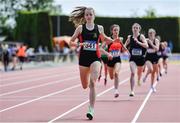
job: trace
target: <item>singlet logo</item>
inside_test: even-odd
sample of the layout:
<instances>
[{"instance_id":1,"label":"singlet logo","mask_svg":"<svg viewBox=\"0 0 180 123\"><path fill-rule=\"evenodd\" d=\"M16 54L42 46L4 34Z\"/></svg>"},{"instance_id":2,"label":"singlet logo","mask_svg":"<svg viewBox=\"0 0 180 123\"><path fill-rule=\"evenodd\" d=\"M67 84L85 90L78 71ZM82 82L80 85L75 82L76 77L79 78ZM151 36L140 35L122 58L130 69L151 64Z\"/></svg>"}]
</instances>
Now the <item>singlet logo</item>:
<instances>
[{"instance_id":1,"label":"singlet logo","mask_svg":"<svg viewBox=\"0 0 180 123\"><path fill-rule=\"evenodd\" d=\"M93 33L93 38L97 38L97 34L95 33Z\"/></svg>"}]
</instances>

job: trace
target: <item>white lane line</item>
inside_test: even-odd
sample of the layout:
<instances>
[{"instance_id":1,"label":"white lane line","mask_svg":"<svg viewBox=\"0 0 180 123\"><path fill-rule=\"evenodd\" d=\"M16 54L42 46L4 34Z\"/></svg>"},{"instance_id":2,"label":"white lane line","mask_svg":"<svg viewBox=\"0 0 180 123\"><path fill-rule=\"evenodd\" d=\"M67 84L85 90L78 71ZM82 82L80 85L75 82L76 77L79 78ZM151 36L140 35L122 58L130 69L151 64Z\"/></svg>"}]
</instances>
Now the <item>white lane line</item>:
<instances>
[{"instance_id":1,"label":"white lane line","mask_svg":"<svg viewBox=\"0 0 180 123\"><path fill-rule=\"evenodd\" d=\"M42 96L38 98L33 99L19 104L13 106L0 110L0 113L3 112L16 108L24 105L27 104L40 100L45 98L59 94L70 90L81 86L81 84L76 84L78 85L72 86L70 87L62 90L51 93L47 95Z\"/></svg>"},{"instance_id":2,"label":"white lane line","mask_svg":"<svg viewBox=\"0 0 180 123\"><path fill-rule=\"evenodd\" d=\"M2 79L5 78L10 78L8 77L12 78L12 77L24 74L30 74L34 72L37 72L35 73L39 72L38 73L44 71L55 71L60 69L58 68L62 69L63 68L70 68L78 66L76 65L72 65L68 66L62 66L47 68L40 68L28 70L21 71L7 72L2 72L2 76L3 74Z\"/></svg>"},{"instance_id":3,"label":"white lane line","mask_svg":"<svg viewBox=\"0 0 180 123\"><path fill-rule=\"evenodd\" d=\"M33 89L45 86L50 85L56 84L60 82L74 79L79 78L80 77L74 77L70 78L61 80L53 81L43 84L38 84L40 85L33 86L26 88L21 89L14 91L9 92L0 94L0 97L8 95L17 93L22 92L24 91ZM127 71L129 70L124 70L122 71L120 72L122 73ZM61 73L61 75L62 75L62 74Z\"/></svg>"},{"instance_id":4,"label":"white lane line","mask_svg":"<svg viewBox=\"0 0 180 123\"><path fill-rule=\"evenodd\" d=\"M152 93L152 89L150 89L146 97L140 107L135 115L135 116L131 122L132 123L136 123L137 120L142 111L145 106L145 105L147 102ZM157 82L153 85L156 86Z\"/></svg>"},{"instance_id":5,"label":"white lane line","mask_svg":"<svg viewBox=\"0 0 180 123\"><path fill-rule=\"evenodd\" d=\"M34 74L29 74L29 72L27 76L27 74L23 74L19 76L6 78L2 79L2 82L6 82L10 80L19 79L25 79L32 78L39 77L51 74L57 74L57 71L49 71L47 72L43 72L43 75L42 73Z\"/></svg>"},{"instance_id":6,"label":"white lane line","mask_svg":"<svg viewBox=\"0 0 180 123\"><path fill-rule=\"evenodd\" d=\"M152 93L152 89L150 89L147 95L139 109L135 115L135 116L131 122L132 123L136 123L136 122L144 107ZM158 82L156 80L153 86L156 87L156 86ZM164 73L164 70L161 72Z\"/></svg>"},{"instance_id":7,"label":"white lane line","mask_svg":"<svg viewBox=\"0 0 180 123\"><path fill-rule=\"evenodd\" d=\"M37 74L25 73L21 73L20 75L10 76L6 76L2 77L2 79L0 80L5 81L12 80L21 78L25 76L28 77L37 76ZM55 70L49 70L45 72L43 72L43 75L45 75L54 71ZM41 72L43 71L38 71L37 69L36 73L40 73L40 75L42 75ZM34 71L31 72L34 73Z\"/></svg>"},{"instance_id":8,"label":"white lane line","mask_svg":"<svg viewBox=\"0 0 180 123\"><path fill-rule=\"evenodd\" d=\"M9 107L5 109L0 110L0 113L6 111L13 109L17 107L19 107L23 105L31 103L45 98L56 95L57 94L59 94L70 90L74 88L82 86L80 85L82 84L77 84L77 85L69 87L69 88L64 89L60 91L54 92L47 95L42 96L38 98L33 99L19 104ZM126 69L125 71L121 71L123 72L127 71Z\"/></svg>"},{"instance_id":9,"label":"white lane line","mask_svg":"<svg viewBox=\"0 0 180 123\"><path fill-rule=\"evenodd\" d=\"M32 76L36 77L35 76L45 75L50 73L53 74L52 72L56 72L54 74L57 72L63 72L61 71L56 71L60 68L55 68L57 69L52 69L48 70L44 69L46 70L42 69L44 70L40 69L42 70L30 71L27 72L29 73L25 72L27 73L22 73L18 75L10 76L6 76L2 77L2 79L0 80L4 81L17 79L22 78L26 76L27 77L34 77ZM40 73L40 75L35 74L31 74L31 73L35 73L33 72ZM65 72L68 72L69 70L68 68L68 71ZM72 66L71 69L72 71ZM65 69L67 70L67 68ZM42 73L43 71L43 75Z\"/></svg>"},{"instance_id":10,"label":"white lane line","mask_svg":"<svg viewBox=\"0 0 180 123\"><path fill-rule=\"evenodd\" d=\"M51 123L63 117L68 114L81 107L90 101L88 100L86 100L86 101L78 105L73 108L72 108L64 113L49 121L48 123ZM98 94L97 97L101 96L114 88L114 86L113 86L108 89ZM128 78L124 79L126 80L120 81L122 82L118 84L120 85L128 81L130 79Z\"/></svg>"},{"instance_id":11,"label":"white lane line","mask_svg":"<svg viewBox=\"0 0 180 123\"><path fill-rule=\"evenodd\" d=\"M37 81L51 78L57 77L61 77L61 75L63 75L75 73L75 71L71 72L73 71L66 73L62 73L60 74L58 73L54 75L49 75L45 77L44 76L36 78L25 80L12 83L0 85L0 87L5 87L19 84L32 82L33 81Z\"/></svg>"},{"instance_id":12,"label":"white lane line","mask_svg":"<svg viewBox=\"0 0 180 123\"><path fill-rule=\"evenodd\" d=\"M26 88L21 89L14 91L9 92L0 94L0 98L2 96L4 96L17 93L29 90L41 87L49 85L51 85L66 81L71 80L78 78L80 77L78 76L74 77L73 77L65 79L58 80L56 81L52 81L47 83L34 86L33 86Z\"/></svg>"}]
</instances>

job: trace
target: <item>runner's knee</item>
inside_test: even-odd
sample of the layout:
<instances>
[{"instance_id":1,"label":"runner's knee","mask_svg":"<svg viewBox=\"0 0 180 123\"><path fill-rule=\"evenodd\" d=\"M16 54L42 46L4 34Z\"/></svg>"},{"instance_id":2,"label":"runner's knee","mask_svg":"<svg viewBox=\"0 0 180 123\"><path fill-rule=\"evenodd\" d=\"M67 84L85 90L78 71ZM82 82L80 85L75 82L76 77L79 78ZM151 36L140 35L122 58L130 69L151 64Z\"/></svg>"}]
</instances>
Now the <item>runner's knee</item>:
<instances>
[{"instance_id":1,"label":"runner's knee","mask_svg":"<svg viewBox=\"0 0 180 123\"><path fill-rule=\"evenodd\" d=\"M110 76L110 79L113 80L115 78L112 76Z\"/></svg>"},{"instance_id":2,"label":"runner's knee","mask_svg":"<svg viewBox=\"0 0 180 123\"><path fill-rule=\"evenodd\" d=\"M131 75L133 78L135 75L135 73L132 72Z\"/></svg>"},{"instance_id":3,"label":"runner's knee","mask_svg":"<svg viewBox=\"0 0 180 123\"><path fill-rule=\"evenodd\" d=\"M89 86L87 84L85 85L86 84L82 85L83 89L85 89Z\"/></svg>"},{"instance_id":4,"label":"runner's knee","mask_svg":"<svg viewBox=\"0 0 180 123\"><path fill-rule=\"evenodd\" d=\"M99 71L96 70L92 72L91 75L91 79L92 81L96 81L99 75Z\"/></svg>"},{"instance_id":5,"label":"runner's knee","mask_svg":"<svg viewBox=\"0 0 180 123\"><path fill-rule=\"evenodd\" d=\"M119 74L118 72L115 72L115 77L118 78Z\"/></svg>"},{"instance_id":6,"label":"runner's knee","mask_svg":"<svg viewBox=\"0 0 180 123\"><path fill-rule=\"evenodd\" d=\"M95 87L95 83L94 82L90 82L89 87L90 88L94 88Z\"/></svg>"}]
</instances>

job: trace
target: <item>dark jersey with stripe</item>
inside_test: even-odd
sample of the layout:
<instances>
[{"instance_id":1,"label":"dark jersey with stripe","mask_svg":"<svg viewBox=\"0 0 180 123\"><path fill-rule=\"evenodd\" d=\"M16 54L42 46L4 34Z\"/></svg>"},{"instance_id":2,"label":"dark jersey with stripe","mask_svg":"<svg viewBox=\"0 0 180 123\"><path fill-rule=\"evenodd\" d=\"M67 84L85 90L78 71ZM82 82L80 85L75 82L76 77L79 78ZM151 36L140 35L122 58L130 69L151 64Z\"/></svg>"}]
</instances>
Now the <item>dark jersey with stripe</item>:
<instances>
[{"instance_id":1,"label":"dark jersey with stripe","mask_svg":"<svg viewBox=\"0 0 180 123\"><path fill-rule=\"evenodd\" d=\"M85 24L83 25L82 26L82 32L79 38L80 42L83 43L83 46L81 47L79 60L79 64L83 66L87 66L89 67L91 63L95 61L99 61L100 56L99 51L99 38L100 34L98 29L98 25L95 24L93 30L89 30L87 29Z\"/></svg>"},{"instance_id":2,"label":"dark jersey with stripe","mask_svg":"<svg viewBox=\"0 0 180 123\"><path fill-rule=\"evenodd\" d=\"M129 48L128 48L131 55L130 60L130 61L134 61L135 62L137 66L141 66L144 65L145 61L146 52L146 48L143 47L137 43L136 42L133 37L132 35L130 38ZM141 38L140 40L140 35L137 37L138 41L142 42Z\"/></svg>"},{"instance_id":3,"label":"dark jersey with stripe","mask_svg":"<svg viewBox=\"0 0 180 123\"><path fill-rule=\"evenodd\" d=\"M145 57L146 53L146 48L143 47L137 43L136 42L133 37L132 35L130 38L130 43L129 48L130 46L129 51L131 55L131 57ZM138 41L142 42L140 38L140 35L137 37Z\"/></svg>"},{"instance_id":4,"label":"dark jersey with stripe","mask_svg":"<svg viewBox=\"0 0 180 123\"><path fill-rule=\"evenodd\" d=\"M81 51L85 52L83 51L96 51L97 49L98 39L100 34L98 28L98 26L96 25L94 25L94 29L92 30L88 30L85 25L85 23L82 27L82 33L81 34L82 38L82 42L80 43L84 43L84 45L81 50Z\"/></svg>"},{"instance_id":5,"label":"dark jersey with stripe","mask_svg":"<svg viewBox=\"0 0 180 123\"><path fill-rule=\"evenodd\" d=\"M147 50L147 55L155 55L156 56L157 55L157 51L154 51L154 48L152 47L153 46L148 43L149 48ZM153 45L155 45L155 39L153 42Z\"/></svg>"},{"instance_id":6,"label":"dark jersey with stripe","mask_svg":"<svg viewBox=\"0 0 180 123\"><path fill-rule=\"evenodd\" d=\"M157 64L158 62L158 58L157 51L155 51L153 47L151 47L153 46L148 43L149 48L147 49L146 60L146 61L150 61L152 64ZM153 45L155 45L155 39L153 42Z\"/></svg>"}]
</instances>

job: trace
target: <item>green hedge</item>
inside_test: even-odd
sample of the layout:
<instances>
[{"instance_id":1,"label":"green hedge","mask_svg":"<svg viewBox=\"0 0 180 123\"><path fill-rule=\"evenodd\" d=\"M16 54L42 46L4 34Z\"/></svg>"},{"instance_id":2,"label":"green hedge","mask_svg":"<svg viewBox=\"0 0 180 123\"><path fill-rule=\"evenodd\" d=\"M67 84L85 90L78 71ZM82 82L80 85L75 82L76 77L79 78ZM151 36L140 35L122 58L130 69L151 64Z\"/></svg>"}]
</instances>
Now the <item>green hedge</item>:
<instances>
[{"instance_id":1,"label":"green hedge","mask_svg":"<svg viewBox=\"0 0 180 123\"><path fill-rule=\"evenodd\" d=\"M18 13L18 17L16 19L17 25L15 29L15 40L20 41L18 42L23 42L27 44L31 47L38 48L40 45L44 47L47 46L50 51L52 51L52 27L51 20L48 13L46 12L26 12L22 11Z\"/></svg>"},{"instance_id":2,"label":"green hedge","mask_svg":"<svg viewBox=\"0 0 180 123\"><path fill-rule=\"evenodd\" d=\"M133 23L137 22L138 23L142 26L142 33L144 33L147 37L147 32L149 28L154 28L157 32L157 34L161 36L163 42L164 40L169 41L169 40L173 41L174 47L173 52L180 52L180 19L175 17L154 18L121 18L103 17L96 17L95 21L96 23L104 26L105 33L108 35L110 35L110 31L109 29L112 24L117 24L121 26L120 36L124 37L124 41L125 41L128 35L131 34L132 34L131 28ZM60 16L60 23L61 27L60 29L61 35L70 35L70 37L73 33L75 28L74 27L68 20L69 17L67 16ZM57 22L56 23L57 18L58 17L54 16L50 18L52 18L53 26L53 32L54 32L53 36L56 36L56 32L57 30L56 26Z\"/></svg>"}]
</instances>

